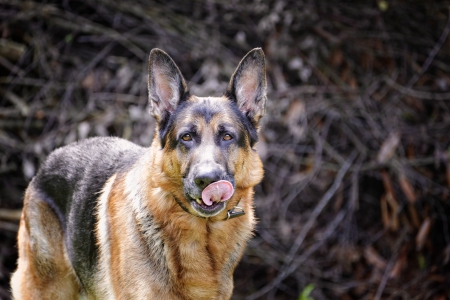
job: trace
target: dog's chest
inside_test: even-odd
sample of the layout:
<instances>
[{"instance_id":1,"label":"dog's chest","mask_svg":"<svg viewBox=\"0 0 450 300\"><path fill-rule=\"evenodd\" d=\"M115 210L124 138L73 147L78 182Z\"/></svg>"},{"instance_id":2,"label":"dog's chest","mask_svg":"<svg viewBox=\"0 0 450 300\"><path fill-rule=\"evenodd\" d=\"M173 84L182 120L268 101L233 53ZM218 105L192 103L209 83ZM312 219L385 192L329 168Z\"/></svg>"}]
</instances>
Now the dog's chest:
<instances>
[{"instance_id":1,"label":"dog's chest","mask_svg":"<svg viewBox=\"0 0 450 300\"><path fill-rule=\"evenodd\" d=\"M211 295L216 295L215 299L228 299L233 289L232 274L235 267L242 254L245 244L245 237L251 233L245 233L241 231L250 230L244 227L234 229L230 221L206 224L204 221L196 220L199 221L195 226L181 229L166 228L170 234L165 235L167 239L164 244L169 244L167 260L173 282L178 286L177 290L180 290L185 298L200 299L211 299Z\"/></svg>"}]
</instances>

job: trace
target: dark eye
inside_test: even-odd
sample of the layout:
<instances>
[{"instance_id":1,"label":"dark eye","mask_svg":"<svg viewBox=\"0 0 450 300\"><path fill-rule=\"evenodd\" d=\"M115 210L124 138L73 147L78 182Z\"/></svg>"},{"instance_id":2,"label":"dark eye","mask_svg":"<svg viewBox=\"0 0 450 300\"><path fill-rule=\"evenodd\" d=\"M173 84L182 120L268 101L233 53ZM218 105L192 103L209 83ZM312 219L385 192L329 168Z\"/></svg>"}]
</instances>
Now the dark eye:
<instances>
[{"instance_id":1,"label":"dark eye","mask_svg":"<svg viewBox=\"0 0 450 300\"><path fill-rule=\"evenodd\" d=\"M234 138L229 134L226 134L223 136L223 140L228 141L229 141Z\"/></svg>"},{"instance_id":2,"label":"dark eye","mask_svg":"<svg viewBox=\"0 0 450 300\"><path fill-rule=\"evenodd\" d=\"M192 141L192 137L191 134L185 134L180 138L184 141Z\"/></svg>"}]
</instances>

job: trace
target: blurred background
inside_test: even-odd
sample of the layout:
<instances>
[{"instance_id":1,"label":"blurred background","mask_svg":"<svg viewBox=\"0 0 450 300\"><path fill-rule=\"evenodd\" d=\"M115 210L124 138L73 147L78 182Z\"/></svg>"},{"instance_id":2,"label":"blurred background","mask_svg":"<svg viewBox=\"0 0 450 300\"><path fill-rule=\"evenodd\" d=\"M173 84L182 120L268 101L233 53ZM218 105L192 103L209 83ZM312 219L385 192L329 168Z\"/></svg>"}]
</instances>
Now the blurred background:
<instances>
[{"instance_id":1,"label":"blurred background","mask_svg":"<svg viewBox=\"0 0 450 300\"><path fill-rule=\"evenodd\" d=\"M449 1L411 1L395 0L365 1L258 0L158 1L151 0L45 1L0 0L0 299L9 299L9 278L17 259L16 237L24 190L46 156L57 147L92 136L120 136L142 145L150 145L155 125L147 110L147 62L149 51L156 46L163 49L176 61L195 95L221 95L240 59L253 47L262 47L266 54L269 98L257 148L265 165L265 179L256 189L256 214L259 219L257 229L235 274L234 299L437 299L450 299L450 72Z\"/></svg>"}]
</instances>

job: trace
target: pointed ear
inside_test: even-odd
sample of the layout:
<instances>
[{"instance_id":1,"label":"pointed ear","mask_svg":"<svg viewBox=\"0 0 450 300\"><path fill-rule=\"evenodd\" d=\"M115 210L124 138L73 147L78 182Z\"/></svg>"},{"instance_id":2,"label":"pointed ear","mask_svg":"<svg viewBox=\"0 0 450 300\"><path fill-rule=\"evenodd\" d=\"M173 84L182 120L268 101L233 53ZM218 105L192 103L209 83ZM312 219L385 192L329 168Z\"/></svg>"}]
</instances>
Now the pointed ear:
<instances>
[{"instance_id":1,"label":"pointed ear","mask_svg":"<svg viewBox=\"0 0 450 300\"><path fill-rule=\"evenodd\" d=\"M245 115L256 125L258 124L259 120L263 115L265 111L266 93L266 77L264 53L261 48L255 48L248 53L241 61L236 70L232 76L225 95L236 102L241 112Z\"/></svg>"},{"instance_id":2,"label":"pointed ear","mask_svg":"<svg viewBox=\"0 0 450 300\"><path fill-rule=\"evenodd\" d=\"M149 58L148 88L149 96L150 112L156 119L158 123L168 119L171 113L173 113L180 102L187 98L188 93L188 89L184 79L180 71L170 56L160 49L155 48L151 52Z\"/></svg>"}]
</instances>

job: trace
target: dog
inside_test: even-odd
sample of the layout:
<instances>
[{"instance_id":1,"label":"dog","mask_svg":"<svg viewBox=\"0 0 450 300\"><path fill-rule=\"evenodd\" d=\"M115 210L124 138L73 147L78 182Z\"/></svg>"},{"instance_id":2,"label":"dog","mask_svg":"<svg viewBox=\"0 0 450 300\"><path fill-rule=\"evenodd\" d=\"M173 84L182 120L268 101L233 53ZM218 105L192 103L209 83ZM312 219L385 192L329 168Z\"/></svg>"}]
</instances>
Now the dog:
<instances>
[{"instance_id":1,"label":"dog","mask_svg":"<svg viewBox=\"0 0 450 300\"><path fill-rule=\"evenodd\" d=\"M266 91L265 58L262 50L256 47L241 60L222 97L199 97L191 95L182 74L170 56L160 49L152 49L149 58L148 90L150 111L156 120L156 129L153 141L148 149L116 137L94 137L59 148L50 154L26 189L18 236L19 264L10 281L14 299L143 299L230 299L233 289L233 273L252 234L255 224L253 201L254 187L263 179L263 165L254 147L258 140L259 122L265 111Z\"/></svg>"}]
</instances>

